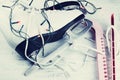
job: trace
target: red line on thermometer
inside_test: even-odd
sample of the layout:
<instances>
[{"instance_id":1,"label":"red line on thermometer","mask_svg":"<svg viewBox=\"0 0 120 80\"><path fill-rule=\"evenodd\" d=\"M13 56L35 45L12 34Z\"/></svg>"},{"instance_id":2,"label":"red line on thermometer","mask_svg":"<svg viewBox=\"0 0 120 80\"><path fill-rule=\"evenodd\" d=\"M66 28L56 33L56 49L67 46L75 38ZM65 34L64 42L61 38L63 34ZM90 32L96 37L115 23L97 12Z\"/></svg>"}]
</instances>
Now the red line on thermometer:
<instances>
[{"instance_id":1,"label":"red line on thermometer","mask_svg":"<svg viewBox=\"0 0 120 80\"><path fill-rule=\"evenodd\" d=\"M114 29L112 27L111 32L111 56L112 68L112 80L116 80L116 76L115 63L115 41L114 43L115 39ZM114 26L114 14L112 14L111 17L111 26L115 27Z\"/></svg>"}]
</instances>

